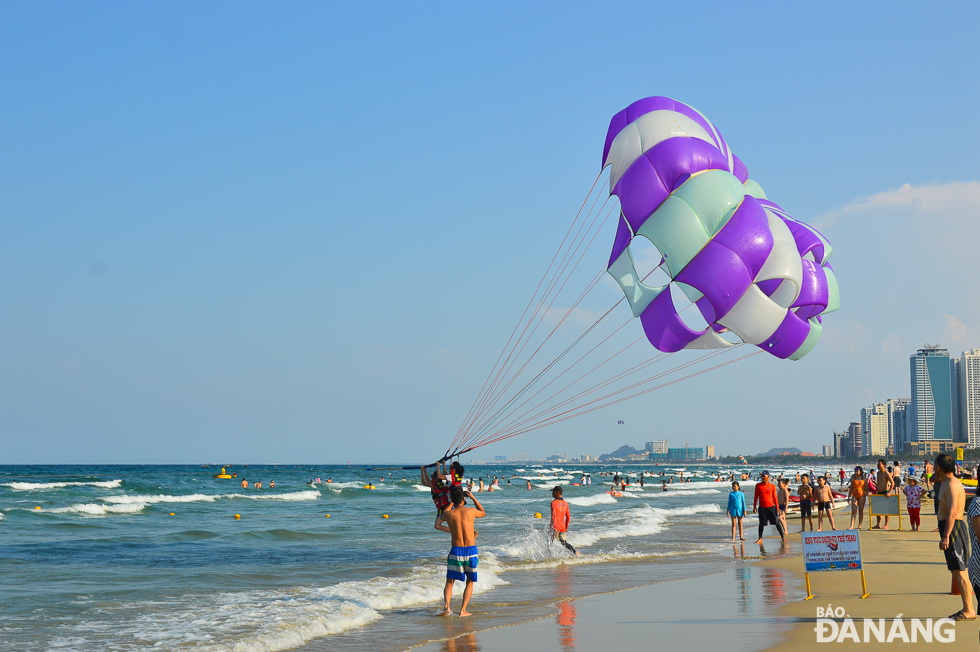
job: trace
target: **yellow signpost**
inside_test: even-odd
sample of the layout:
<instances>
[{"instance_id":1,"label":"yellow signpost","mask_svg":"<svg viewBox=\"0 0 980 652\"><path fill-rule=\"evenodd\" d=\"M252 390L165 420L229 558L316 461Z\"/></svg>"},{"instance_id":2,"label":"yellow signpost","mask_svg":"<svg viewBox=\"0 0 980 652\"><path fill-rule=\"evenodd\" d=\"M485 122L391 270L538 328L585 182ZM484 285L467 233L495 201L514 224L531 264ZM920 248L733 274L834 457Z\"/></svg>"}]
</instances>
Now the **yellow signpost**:
<instances>
[{"instance_id":1,"label":"yellow signpost","mask_svg":"<svg viewBox=\"0 0 980 652\"><path fill-rule=\"evenodd\" d=\"M810 572L843 571L859 571L861 580L862 593L860 597L866 599L869 595L861 556L860 539L860 530L855 529L818 532L806 532L801 534L803 546L803 556L805 568L805 581L808 600L815 597L811 591Z\"/></svg>"}]
</instances>

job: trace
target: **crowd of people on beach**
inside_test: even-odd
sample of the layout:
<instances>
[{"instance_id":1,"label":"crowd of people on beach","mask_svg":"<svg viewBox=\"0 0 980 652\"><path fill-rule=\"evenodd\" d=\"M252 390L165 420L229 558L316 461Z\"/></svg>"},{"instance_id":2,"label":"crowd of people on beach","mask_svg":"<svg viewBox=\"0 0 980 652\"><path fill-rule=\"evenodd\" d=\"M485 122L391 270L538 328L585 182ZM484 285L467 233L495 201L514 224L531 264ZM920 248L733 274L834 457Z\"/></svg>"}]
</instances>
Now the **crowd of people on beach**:
<instances>
[{"instance_id":1,"label":"crowd of people on beach","mask_svg":"<svg viewBox=\"0 0 980 652\"><path fill-rule=\"evenodd\" d=\"M980 466L974 473L961 469L949 453L942 453L932 462L925 460L921 466L911 465L905 470L898 460L889 466L884 458L877 460L874 471L867 474L862 466L855 466L850 477L841 467L836 475L841 489L847 492L835 494L830 485L831 472L816 477L816 485L811 483L812 473L795 474L798 484L796 496L791 496L788 479L780 475L774 484L768 471L760 472L753 493L752 512L759 517L757 543L762 544L765 527L773 525L784 542L788 533L787 510L792 498L799 504L800 532L822 530L825 515L831 530L835 530L834 511L837 498L844 498L850 507L849 529L862 529L869 496L897 497L904 496L911 532L920 532L922 501L932 497L940 541L939 546L951 576L952 594L960 597L963 608L947 617L954 621L973 621L979 616L972 597L980 594L980 500L976 499L980 486L969 495L962 479L980 479ZM726 510L731 520L731 541L744 541L743 521L747 513L747 502L739 481L732 481ZM869 530L890 530L890 514L874 514L875 522ZM814 530L812 510L815 504L818 512L817 529Z\"/></svg>"},{"instance_id":2,"label":"crowd of people on beach","mask_svg":"<svg viewBox=\"0 0 980 652\"><path fill-rule=\"evenodd\" d=\"M767 471L758 472L752 498L752 513L758 516L756 543L762 544L766 527L773 526L784 543L790 531L790 515L795 512L800 520L798 533L837 530L835 512L842 502L850 508L846 529L863 529L870 496L904 497L911 532L920 532L922 501L932 497L938 526L936 530L955 592L962 598L963 608L949 617L954 620L973 620L978 617L972 596L980 591L980 500L968 501L956 462L946 453L934 460L903 467L898 460L890 464L880 458L870 472L859 464L849 473L842 468L817 474L813 471L774 477ZM474 493L499 490L501 479L495 475L490 482L465 480L463 466L454 461L448 469L439 464L430 476L424 466L421 470L421 483L429 488L437 513L433 527L450 535L442 615L450 615L455 581L465 582L459 616L469 616L468 606L478 577L479 554L475 521L488 515ZM730 481L726 512L731 522L731 541L745 541L744 520L748 513L748 501L741 487L751 477L750 472L714 474L714 482ZM575 556L579 553L567 538L571 515L561 485L551 488L550 519L547 529L549 542L558 544ZM635 481L624 474L611 473L610 493L626 491L633 481L642 488L655 474L639 473ZM875 522L869 529L891 530L890 518L897 512L873 514ZM658 478L663 491L675 482L691 482L680 473ZM583 474L580 485L591 485L591 475ZM533 490L531 479L526 479L527 490Z\"/></svg>"}]
</instances>

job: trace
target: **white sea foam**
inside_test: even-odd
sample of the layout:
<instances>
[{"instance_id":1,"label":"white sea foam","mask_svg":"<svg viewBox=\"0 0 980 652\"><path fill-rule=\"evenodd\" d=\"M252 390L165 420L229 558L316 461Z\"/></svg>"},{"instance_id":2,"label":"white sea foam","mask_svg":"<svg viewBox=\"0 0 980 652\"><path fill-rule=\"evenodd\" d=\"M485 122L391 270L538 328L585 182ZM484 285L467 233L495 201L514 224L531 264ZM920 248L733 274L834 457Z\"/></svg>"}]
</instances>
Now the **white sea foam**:
<instances>
[{"instance_id":1,"label":"white sea foam","mask_svg":"<svg viewBox=\"0 0 980 652\"><path fill-rule=\"evenodd\" d=\"M730 490L730 484L717 482L691 482L689 483L668 483L667 486L670 491L685 491L698 490L707 488L722 489Z\"/></svg>"},{"instance_id":2,"label":"white sea foam","mask_svg":"<svg viewBox=\"0 0 980 652\"><path fill-rule=\"evenodd\" d=\"M648 537L661 533L679 518L704 514L716 514L721 512L721 507L714 504L693 505L668 509L663 509L644 504L623 509L607 510L574 518L572 531L569 536L570 541L578 548L594 546L605 540L611 540L618 545L612 550L593 550L573 563L599 563L637 559L653 556L671 556L699 552L691 549L661 553L625 551L619 544L633 537ZM544 564L541 568L569 562L570 558L564 549L556 544L552 544L546 530L541 526L529 525L525 530L513 533L510 539L487 548L510 564L518 563L522 569L529 562ZM602 496L608 497L611 502L618 502L606 493L584 498L593 498L603 503L607 502ZM588 562L577 561L587 556Z\"/></svg>"},{"instance_id":3,"label":"white sea foam","mask_svg":"<svg viewBox=\"0 0 980 652\"><path fill-rule=\"evenodd\" d=\"M221 499L242 499L266 501L295 501L316 500L320 498L320 494L316 489L278 494L200 494L178 495L131 495L109 496L98 498L103 503L82 503L45 510L51 513L77 513L89 515L126 514L139 513L149 505L164 503L181 503L214 502Z\"/></svg>"},{"instance_id":4,"label":"white sea foam","mask_svg":"<svg viewBox=\"0 0 980 652\"><path fill-rule=\"evenodd\" d=\"M43 510L49 513L75 513L96 516L104 516L110 514L129 514L138 513L146 507L146 503L134 502L119 504L80 503L65 507Z\"/></svg>"},{"instance_id":5,"label":"white sea foam","mask_svg":"<svg viewBox=\"0 0 980 652\"><path fill-rule=\"evenodd\" d=\"M650 536L661 532L670 525L670 521L679 517L707 513L721 513L721 507L716 504L705 504L663 509L644 504L627 510L616 510L594 515L578 530L574 537L578 545L587 546L594 545L603 540Z\"/></svg>"},{"instance_id":6,"label":"white sea foam","mask_svg":"<svg viewBox=\"0 0 980 652\"><path fill-rule=\"evenodd\" d=\"M118 479L107 481L79 482L49 482L43 483L21 482L2 483L0 486L5 486L17 491L46 490L77 486L92 486L111 489L118 488L121 484L123 480Z\"/></svg>"},{"instance_id":7,"label":"white sea foam","mask_svg":"<svg viewBox=\"0 0 980 652\"><path fill-rule=\"evenodd\" d=\"M569 503L574 505L586 507L601 504L613 504L617 502L613 496L605 492L588 496L568 497L564 500Z\"/></svg>"},{"instance_id":8,"label":"white sea foam","mask_svg":"<svg viewBox=\"0 0 980 652\"><path fill-rule=\"evenodd\" d=\"M555 568L564 565L590 565L628 561L639 561L656 558L673 557L711 552L714 552L707 549L676 550L665 552L629 552L619 547L609 551L591 552L573 556L556 544L550 547L549 552L554 557L537 561L521 562L514 565L516 570L534 570Z\"/></svg>"},{"instance_id":9,"label":"white sea foam","mask_svg":"<svg viewBox=\"0 0 980 652\"><path fill-rule=\"evenodd\" d=\"M434 611L441 602L445 575L441 566L415 567L405 577L380 576L367 580L347 582L320 588L296 588L265 593L260 601L250 592L225 592L206 595L184 595L170 600L128 604L106 612L104 618L77 623L73 631L52 643L51 648L87 650L101 649L92 643L111 633L113 641L128 641L134 646L149 640L164 649L188 648L235 652L271 652L298 647L316 638L352 630L382 619L385 611L431 605ZM507 583L498 576L500 565L492 553L483 553L479 569L480 577L473 593L484 593Z\"/></svg>"},{"instance_id":10,"label":"white sea foam","mask_svg":"<svg viewBox=\"0 0 980 652\"><path fill-rule=\"evenodd\" d=\"M706 489L696 488L682 491L676 493L681 493L685 496L695 495L716 494L728 493L729 489ZM669 491L666 493L670 493L670 489Z\"/></svg>"},{"instance_id":11,"label":"white sea foam","mask_svg":"<svg viewBox=\"0 0 980 652\"><path fill-rule=\"evenodd\" d=\"M339 492L344 489L363 489L368 482L367 480L360 482L334 482L321 484L321 487L328 489L334 492Z\"/></svg>"}]
</instances>

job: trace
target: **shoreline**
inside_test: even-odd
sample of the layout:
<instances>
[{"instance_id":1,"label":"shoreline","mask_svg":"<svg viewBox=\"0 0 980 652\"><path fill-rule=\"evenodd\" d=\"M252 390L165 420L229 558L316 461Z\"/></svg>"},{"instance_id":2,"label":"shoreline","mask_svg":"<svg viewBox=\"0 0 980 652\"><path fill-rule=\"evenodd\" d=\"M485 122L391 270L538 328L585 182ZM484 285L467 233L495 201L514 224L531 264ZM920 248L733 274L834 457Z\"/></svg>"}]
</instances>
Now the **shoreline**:
<instances>
[{"instance_id":1,"label":"shoreline","mask_svg":"<svg viewBox=\"0 0 980 652\"><path fill-rule=\"evenodd\" d=\"M418 652L472 652L533 646L537 652L563 652L647 644L677 640L690 649L709 649L723 644L726 650L738 652L798 652L834 635L832 628L817 632L818 609L839 615L823 614L841 627L849 617L857 624L857 641L845 635L833 642L847 649L891 650L902 643L901 630L911 635L915 624L935 622L934 638L909 642L918 650L950 650L955 643L973 645L980 634L980 620L941 624L937 621L960 609L960 598L950 594L950 576L938 546L935 515L923 513L920 533L910 532L903 503L902 530L861 530L862 555L869 597L862 599L859 572L826 572L809 574L814 598L806 600L801 537L792 523L784 551L778 539L765 539L761 555L754 555L756 543L735 544L734 558L728 570L703 576L671 580L558 602L553 613L522 623L485 628L459 625L447 627L446 638L405 648ZM882 619L887 629L897 632L891 640L864 634L863 619ZM841 510L837 518L849 517L849 510Z\"/></svg>"},{"instance_id":2,"label":"shoreline","mask_svg":"<svg viewBox=\"0 0 980 652\"><path fill-rule=\"evenodd\" d=\"M450 637L405 648L417 652L464 652L531 647L538 652L564 652L575 649L589 650L623 646L627 649L683 638L685 647L691 649L711 649L723 640L728 652L754 652L767 649L787 636L796 623L792 617L774 613L785 601L804 598L803 579L782 568L766 566L766 561L798 554L788 542L785 551L778 540L768 540L773 556L758 560L744 554L755 551L747 545L734 544L733 558L727 569L706 575L675 579L557 602L553 613L522 623L483 629L478 626Z\"/></svg>"}]
</instances>

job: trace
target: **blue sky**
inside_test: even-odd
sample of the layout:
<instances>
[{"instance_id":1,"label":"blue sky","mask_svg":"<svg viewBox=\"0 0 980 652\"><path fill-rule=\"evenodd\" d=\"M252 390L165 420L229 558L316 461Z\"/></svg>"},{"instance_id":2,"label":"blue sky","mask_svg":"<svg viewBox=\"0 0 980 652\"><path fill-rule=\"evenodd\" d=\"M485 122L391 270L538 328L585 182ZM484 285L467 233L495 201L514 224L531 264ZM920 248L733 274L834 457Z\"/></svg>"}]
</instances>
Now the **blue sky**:
<instances>
[{"instance_id":1,"label":"blue sky","mask_svg":"<svg viewBox=\"0 0 980 652\"><path fill-rule=\"evenodd\" d=\"M609 117L641 96L666 95L694 105L715 123L767 194L795 216L816 225L833 244L843 306L826 320L822 343L800 363L753 359L594 413L484 448L479 455L597 453L653 439L714 444L721 453L748 454L782 445L817 451L872 401L908 394L908 356L925 342L941 342L955 354L980 346L980 277L976 272L980 197L977 3L822 5L709 3L664 8L654 3L492 3L475 7L451 3L52 3L0 5L0 303L0 430L6 462L414 462L441 455L455 433L595 176ZM593 254L597 269L609 255L605 241Z\"/></svg>"}]
</instances>

